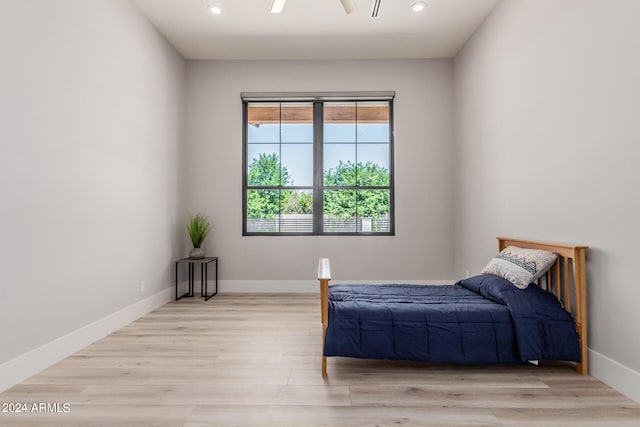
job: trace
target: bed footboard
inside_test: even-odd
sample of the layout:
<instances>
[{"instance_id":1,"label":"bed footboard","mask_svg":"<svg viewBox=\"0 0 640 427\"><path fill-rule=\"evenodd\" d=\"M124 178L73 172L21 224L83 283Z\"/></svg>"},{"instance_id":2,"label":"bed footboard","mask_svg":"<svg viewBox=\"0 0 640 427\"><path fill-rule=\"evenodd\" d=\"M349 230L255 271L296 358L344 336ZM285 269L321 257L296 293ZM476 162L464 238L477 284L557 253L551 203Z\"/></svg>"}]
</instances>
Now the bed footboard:
<instances>
[{"instance_id":1,"label":"bed footboard","mask_svg":"<svg viewBox=\"0 0 640 427\"><path fill-rule=\"evenodd\" d=\"M331 279L330 264L328 258L320 258L318 264L318 278L320 285L320 302L322 326L322 376L327 377L327 359L324 355L324 345L326 332L328 325L328 292L329 282Z\"/></svg>"}]
</instances>

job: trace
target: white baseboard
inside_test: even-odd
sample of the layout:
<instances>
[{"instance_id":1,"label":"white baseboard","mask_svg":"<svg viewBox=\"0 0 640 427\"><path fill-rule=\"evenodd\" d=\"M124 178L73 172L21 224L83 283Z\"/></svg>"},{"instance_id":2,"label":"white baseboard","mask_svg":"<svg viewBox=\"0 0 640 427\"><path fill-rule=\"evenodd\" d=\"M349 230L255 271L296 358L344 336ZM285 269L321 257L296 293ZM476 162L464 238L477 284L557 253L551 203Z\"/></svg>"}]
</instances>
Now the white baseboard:
<instances>
[{"instance_id":1,"label":"white baseboard","mask_svg":"<svg viewBox=\"0 0 640 427\"><path fill-rule=\"evenodd\" d=\"M219 280L219 291L223 293L308 293L319 292L319 283L315 280ZM212 287L212 283L208 282L208 291L211 292ZM200 286L196 286L198 290Z\"/></svg>"},{"instance_id":2,"label":"white baseboard","mask_svg":"<svg viewBox=\"0 0 640 427\"><path fill-rule=\"evenodd\" d=\"M174 288L172 287L135 303L79 329L65 335L0 365L0 393L9 388L40 372L55 363L119 329L135 320L172 300L175 294Z\"/></svg>"},{"instance_id":3,"label":"white baseboard","mask_svg":"<svg viewBox=\"0 0 640 427\"><path fill-rule=\"evenodd\" d=\"M640 403L640 373L633 370L591 349L588 349L589 365L589 374L603 382L638 403Z\"/></svg>"}]
</instances>

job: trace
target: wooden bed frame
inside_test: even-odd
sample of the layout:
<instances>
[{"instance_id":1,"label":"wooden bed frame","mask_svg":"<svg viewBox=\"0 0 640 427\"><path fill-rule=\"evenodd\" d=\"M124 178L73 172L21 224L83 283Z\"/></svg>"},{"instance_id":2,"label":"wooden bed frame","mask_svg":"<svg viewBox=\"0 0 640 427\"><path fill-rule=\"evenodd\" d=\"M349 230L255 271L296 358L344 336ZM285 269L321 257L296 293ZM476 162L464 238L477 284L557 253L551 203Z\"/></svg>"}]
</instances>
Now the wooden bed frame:
<instances>
[{"instance_id":1,"label":"wooden bed frame","mask_svg":"<svg viewBox=\"0 0 640 427\"><path fill-rule=\"evenodd\" d=\"M587 318L585 257L587 246L581 246L549 243L498 237L499 252L510 245L525 248L546 250L558 254L558 259L549 271L538 281L538 286L551 292L561 301L567 311L573 315L580 343L581 361L575 365L577 372L583 375L588 375L587 342ZM320 258L318 265L318 278L320 285L321 314L323 331L322 336L322 376L327 377L327 359L324 355L324 345L326 332L328 325L328 290L331 277L329 258Z\"/></svg>"}]
</instances>

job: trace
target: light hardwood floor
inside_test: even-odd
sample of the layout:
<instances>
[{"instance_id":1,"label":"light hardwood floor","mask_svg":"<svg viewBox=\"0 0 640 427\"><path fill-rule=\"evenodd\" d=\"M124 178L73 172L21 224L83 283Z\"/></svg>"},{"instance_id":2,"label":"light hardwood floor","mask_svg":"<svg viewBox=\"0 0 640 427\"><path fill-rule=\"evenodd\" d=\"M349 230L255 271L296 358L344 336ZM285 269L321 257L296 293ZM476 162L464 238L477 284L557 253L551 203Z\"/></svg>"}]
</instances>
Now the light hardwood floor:
<instances>
[{"instance_id":1,"label":"light hardwood floor","mask_svg":"<svg viewBox=\"0 0 640 427\"><path fill-rule=\"evenodd\" d=\"M50 403L69 404L70 412L49 414L34 413L14 414L0 413L0 425L60 425L227 426L240 425L273 426L454 425L493 426L640 426L640 406L592 377L579 375L569 366L468 367L438 366L421 363L360 360L341 358L329 359L327 380L320 375L320 343L321 327L318 295L220 295L205 303L197 298L170 303L1 394L0 402Z\"/></svg>"}]
</instances>

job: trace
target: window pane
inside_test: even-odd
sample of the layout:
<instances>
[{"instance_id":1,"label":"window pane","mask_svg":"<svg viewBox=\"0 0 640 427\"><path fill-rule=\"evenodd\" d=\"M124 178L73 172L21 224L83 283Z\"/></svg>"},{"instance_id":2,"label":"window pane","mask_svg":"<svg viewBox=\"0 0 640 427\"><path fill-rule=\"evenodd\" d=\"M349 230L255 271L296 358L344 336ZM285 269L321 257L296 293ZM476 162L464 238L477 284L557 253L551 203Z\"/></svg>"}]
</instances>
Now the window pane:
<instances>
[{"instance_id":1,"label":"window pane","mask_svg":"<svg viewBox=\"0 0 640 427\"><path fill-rule=\"evenodd\" d=\"M246 202L247 210L247 232L279 232L279 223L281 196L281 190L247 190L247 198Z\"/></svg>"},{"instance_id":2,"label":"window pane","mask_svg":"<svg viewBox=\"0 0 640 427\"><path fill-rule=\"evenodd\" d=\"M282 143L308 143L313 141L313 124L306 125L300 124L288 124L283 122L281 126L281 139Z\"/></svg>"},{"instance_id":3,"label":"window pane","mask_svg":"<svg viewBox=\"0 0 640 427\"><path fill-rule=\"evenodd\" d=\"M358 185L365 186L389 186L389 144L358 144L358 150L357 154L358 160L357 181Z\"/></svg>"},{"instance_id":4,"label":"window pane","mask_svg":"<svg viewBox=\"0 0 640 427\"><path fill-rule=\"evenodd\" d=\"M324 146L323 161L324 165L323 168L325 172L329 169L337 167L341 162L345 163L349 162L354 164L356 160L356 144L330 144Z\"/></svg>"},{"instance_id":5,"label":"window pane","mask_svg":"<svg viewBox=\"0 0 640 427\"><path fill-rule=\"evenodd\" d=\"M284 144L281 146L282 186L292 185L299 186L313 186L313 144Z\"/></svg>"},{"instance_id":6,"label":"window pane","mask_svg":"<svg viewBox=\"0 0 640 427\"><path fill-rule=\"evenodd\" d=\"M390 138L389 133L389 102L357 102L357 142L379 142L388 143Z\"/></svg>"},{"instance_id":7,"label":"window pane","mask_svg":"<svg viewBox=\"0 0 640 427\"><path fill-rule=\"evenodd\" d=\"M280 103L249 103L247 110L247 143L271 143L280 141Z\"/></svg>"},{"instance_id":8,"label":"window pane","mask_svg":"<svg viewBox=\"0 0 640 427\"><path fill-rule=\"evenodd\" d=\"M352 143L356 141L356 102L342 102L338 103L324 103L324 123L323 130L325 143Z\"/></svg>"},{"instance_id":9,"label":"window pane","mask_svg":"<svg viewBox=\"0 0 640 427\"><path fill-rule=\"evenodd\" d=\"M324 146L324 186L350 186L356 184L355 170L356 148L356 144L330 144Z\"/></svg>"},{"instance_id":10,"label":"window pane","mask_svg":"<svg viewBox=\"0 0 640 427\"><path fill-rule=\"evenodd\" d=\"M331 168L325 171L324 182L324 186L352 186L356 185L356 169L355 164L350 161L345 162L340 162L335 168Z\"/></svg>"},{"instance_id":11,"label":"window pane","mask_svg":"<svg viewBox=\"0 0 640 427\"><path fill-rule=\"evenodd\" d=\"M300 190L296 191L286 190L247 190L247 232L290 233L303 232L307 233L313 231L313 190Z\"/></svg>"},{"instance_id":12,"label":"window pane","mask_svg":"<svg viewBox=\"0 0 640 427\"><path fill-rule=\"evenodd\" d=\"M357 128L357 138L359 143L364 142L372 142L389 143L389 124L362 124L358 123Z\"/></svg>"},{"instance_id":13,"label":"window pane","mask_svg":"<svg viewBox=\"0 0 640 427\"><path fill-rule=\"evenodd\" d=\"M254 125L249 125L247 128L247 139L249 143L266 143L279 142L280 136L279 137L280 128L280 124L269 124L260 126Z\"/></svg>"},{"instance_id":14,"label":"window pane","mask_svg":"<svg viewBox=\"0 0 640 427\"><path fill-rule=\"evenodd\" d=\"M358 231L367 232L390 232L390 190L357 190L357 215L360 219Z\"/></svg>"},{"instance_id":15,"label":"window pane","mask_svg":"<svg viewBox=\"0 0 640 427\"><path fill-rule=\"evenodd\" d=\"M349 124L324 124L324 140L326 144L343 143L351 143L356 141L356 128L355 123Z\"/></svg>"},{"instance_id":16,"label":"window pane","mask_svg":"<svg viewBox=\"0 0 640 427\"><path fill-rule=\"evenodd\" d=\"M289 103L287 104L282 104L281 111L281 142L286 143L313 143L313 103Z\"/></svg>"},{"instance_id":17,"label":"window pane","mask_svg":"<svg viewBox=\"0 0 640 427\"><path fill-rule=\"evenodd\" d=\"M288 191L284 190L281 197L282 207L282 214L280 218L280 232L313 232L313 194L312 190L304 190Z\"/></svg>"},{"instance_id":18,"label":"window pane","mask_svg":"<svg viewBox=\"0 0 640 427\"><path fill-rule=\"evenodd\" d=\"M323 227L323 231L331 233L350 232L357 232L356 203L356 190L326 190L324 194L324 204Z\"/></svg>"},{"instance_id":19,"label":"window pane","mask_svg":"<svg viewBox=\"0 0 640 427\"><path fill-rule=\"evenodd\" d=\"M279 150L279 145L269 144L248 144L247 151L247 157L248 161L247 168L247 182L249 186L280 186L281 180L280 159L278 154Z\"/></svg>"}]
</instances>

